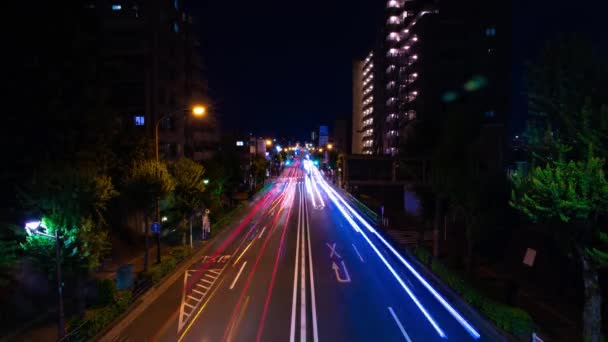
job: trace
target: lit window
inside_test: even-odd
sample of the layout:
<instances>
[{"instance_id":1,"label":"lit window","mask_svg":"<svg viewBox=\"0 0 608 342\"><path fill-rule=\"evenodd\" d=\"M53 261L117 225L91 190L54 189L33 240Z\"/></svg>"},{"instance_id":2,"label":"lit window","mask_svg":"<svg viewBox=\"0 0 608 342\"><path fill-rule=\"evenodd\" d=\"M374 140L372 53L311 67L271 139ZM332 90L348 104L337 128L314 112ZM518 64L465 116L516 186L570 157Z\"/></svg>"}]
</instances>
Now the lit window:
<instances>
[{"instance_id":1,"label":"lit window","mask_svg":"<svg viewBox=\"0 0 608 342\"><path fill-rule=\"evenodd\" d=\"M179 26L177 22L174 22L173 25L173 29L175 33L178 33L179 31Z\"/></svg>"},{"instance_id":2,"label":"lit window","mask_svg":"<svg viewBox=\"0 0 608 342\"><path fill-rule=\"evenodd\" d=\"M399 8L400 6L399 2L395 0L390 0L387 5L387 7L392 8Z\"/></svg>"},{"instance_id":3,"label":"lit window","mask_svg":"<svg viewBox=\"0 0 608 342\"><path fill-rule=\"evenodd\" d=\"M486 36L491 37L495 36L496 34L496 28L494 27L488 27L490 28L486 28L485 33Z\"/></svg>"},{"instance_id":4,"label":"lit window","mask_svg":"<svg viewBox=\"0 0 608 342\"><path fill-rule=\"evenodd\" d=\"M399 34L395 32L391 32L388 36L387 39L390 40L399 41L400 39Z\"/></svg>"},{"instance_id":5,"label":"lit window","mask_svg":"<svg viewBox=\"0 0 608 342\"><path fill-rule=\"evenodd\" d=\"M396 16L391 16L388 21L389 24L398 24L400 23L400 19Z\"/></svg>"},{"instance_id":6,"label":"lit window","mask_svg":"<svg viewBox=\"0 0 608 342\"><path fill-rule=\"evenodd\" d=\"M408 12L406 11L405 10L402 14L402 18L404 19L408 17Z\"/></svg>"},{"instance_id":7,"label":"lit window","mask_svg":"<svg viewBox=\"0 0 608 342\"><path fill-rule=\"evenodd\" d=\"M145 120L144 116L135 116L134 118L134 122L136 126L144 126L145 122Z\"/></svg>"},{"instance_id":8,"label":"lit window","mask_svg":"<svg viewBox=\"0 0 608 342\"><path fill-rule=\"evenodd\" d=\"M119 4L113 4L111 7L113 11L120 11L122 8L123 7Z\"/></svg>"},{"instance_id":9,"label":"lit window","mask_svg":"<svg viewBox=\"0 0 608 342\"><path fill-rule=\"evenodd\" d=\"M178 0L174 0L174 7L177 11L179 7Z\"/></svg>"},{"instance_id":10,"label":"lit window","mask_svg":"<svg viewBox=\"0 0 608 342\"><path fill-rule=\"evenodd\" d=\"M495 112L493 110L489 110L489 111L484 112L484 116L487 118L493 118L495 116Z\"/></svg>"}]
</instances>

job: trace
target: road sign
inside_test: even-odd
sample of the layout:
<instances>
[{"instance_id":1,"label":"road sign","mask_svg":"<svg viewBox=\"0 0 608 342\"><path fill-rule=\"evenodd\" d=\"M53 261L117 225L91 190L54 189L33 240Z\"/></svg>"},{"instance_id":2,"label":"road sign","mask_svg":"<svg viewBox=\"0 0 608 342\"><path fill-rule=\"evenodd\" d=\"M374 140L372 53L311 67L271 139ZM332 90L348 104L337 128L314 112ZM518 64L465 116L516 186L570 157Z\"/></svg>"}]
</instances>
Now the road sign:
<instances>
[{"instance_id":1,"label":"road sign","mask_svg":"<svg viewBox=\"0 0 608 342\"><path fill-rule=\"evenodd\" d=\"M534 263L536 256L536 250L529 248L527 248L523 261L524 264L531 267L535 264Z\"/></svg>"},{"instance_id":2,"label":"road sign","mask_svg":"<svg viewBox=\"0 0 608 342\"><path fill-rule=\"evenodd\" d=\"M154 233L160 233L161 225L161 224L157 222L153 222L151 225L151 231Z\"/></svg>"}]
</instances>

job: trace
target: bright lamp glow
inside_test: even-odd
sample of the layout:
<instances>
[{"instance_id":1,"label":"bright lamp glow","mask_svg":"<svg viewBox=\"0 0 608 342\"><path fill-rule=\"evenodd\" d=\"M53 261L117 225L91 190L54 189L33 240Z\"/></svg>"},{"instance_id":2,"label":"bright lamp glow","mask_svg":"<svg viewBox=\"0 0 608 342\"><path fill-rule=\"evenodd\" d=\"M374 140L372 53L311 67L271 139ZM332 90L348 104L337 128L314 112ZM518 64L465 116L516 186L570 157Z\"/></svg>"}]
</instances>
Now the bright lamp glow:
<instances>
[{"instance_id":1,"label":"bright lamp glow","mask_svg":"<svg viewBox=\"0 0 608 342\"><path fill-rule=\"evenodd\" d=\"M203 116L206 112L206 108L203 106L194 106L192 110L193 114L197 116Z\"/></svg>"}]
</instances>

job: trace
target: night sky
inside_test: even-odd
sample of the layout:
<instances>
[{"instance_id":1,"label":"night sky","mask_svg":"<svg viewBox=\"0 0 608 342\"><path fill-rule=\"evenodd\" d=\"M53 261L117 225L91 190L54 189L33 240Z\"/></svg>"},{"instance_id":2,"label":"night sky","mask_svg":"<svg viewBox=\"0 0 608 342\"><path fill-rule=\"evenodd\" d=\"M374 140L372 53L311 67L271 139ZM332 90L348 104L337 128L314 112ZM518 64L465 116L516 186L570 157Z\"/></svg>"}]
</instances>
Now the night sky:
<instances>
[{"instance_id":1,"label":"night sky","mask_svg":"<svg viewBox=\"0 0 608 342\"><path fill-rule=\"evenodd\" d=\"M192 0L186 5L195 20L202 47L203 62L206 67L205 76L208 80L215 113L226 128L241 128L245 134L251 132L262 136L289 135L302 140L309 138L310 131L320 124L333 124L335 117L347 117L351 115L351 60L363 56L370 50L385 1L373 0L312 0L292 2L275 0L257 1ZM535 56L546 39L556 36L560 32L580 32L599 42L603 40L601 23L606 12L601 7L600 1L579 2L538 0L515 0L514 4L513 47L513 85L514 95L512 120L516 129L520 126L526 110L522 84L523 64Z\"/></svg>"}]
</instances>

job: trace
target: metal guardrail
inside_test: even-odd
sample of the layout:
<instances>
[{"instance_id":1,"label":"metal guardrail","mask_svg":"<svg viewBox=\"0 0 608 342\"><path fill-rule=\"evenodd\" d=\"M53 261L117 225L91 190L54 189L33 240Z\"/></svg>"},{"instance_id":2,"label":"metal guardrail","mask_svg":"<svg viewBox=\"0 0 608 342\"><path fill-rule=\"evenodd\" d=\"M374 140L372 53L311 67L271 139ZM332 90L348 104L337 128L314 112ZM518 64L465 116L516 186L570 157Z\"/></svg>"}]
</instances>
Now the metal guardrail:
<instances>
[{"instance_id":1,"label":"metal guardrail","mask_svg":"<svg viewBox=\"0 0 608 342\"><path fill-rule=\"evenodd\" d=\"M378 221L378 214L369 208L363 203L356 198L348 192L340 188L335 187L340 193L346 197L349 202L353 203L366 218L370 223L376 224Z\"/></svg>"}]
</instances>

